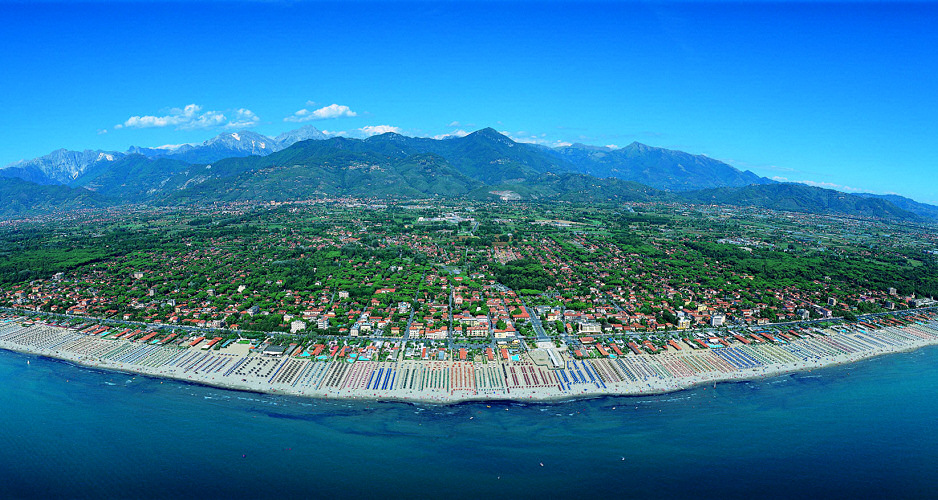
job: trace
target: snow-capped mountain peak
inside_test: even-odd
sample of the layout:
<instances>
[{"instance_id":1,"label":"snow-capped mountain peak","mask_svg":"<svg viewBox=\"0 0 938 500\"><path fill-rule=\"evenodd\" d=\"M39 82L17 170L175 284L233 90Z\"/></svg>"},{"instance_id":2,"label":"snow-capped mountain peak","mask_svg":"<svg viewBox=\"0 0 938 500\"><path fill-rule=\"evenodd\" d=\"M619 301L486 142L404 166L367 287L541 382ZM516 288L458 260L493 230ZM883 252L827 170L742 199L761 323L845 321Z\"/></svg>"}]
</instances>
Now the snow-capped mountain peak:
<instances>
[{"instance_id":1,"label":"snow-capped mountain peak","mask_svg":"<svg viewBox=\"0 0 938 500\"><path fill-rule=\"evenodd\" d=\"M326 139L327 137L315 127L307 126L278 135L275 139L258 133L245 130L234 132L226 132L201 143L170 144L153 147L144 147L132 146L125 152L92 150L76 151L60 149L41 157L12 163L0 169L0 177L15 177L42 184L67 184L81 175L91 167L100 162L113 162L129 155L139 154L151 158L169 158L195 164L211 163L220 159L231 157L241 157L254 155L265 156L286 148L299 141L314 139Z\"/></svg>"}]
</instances>

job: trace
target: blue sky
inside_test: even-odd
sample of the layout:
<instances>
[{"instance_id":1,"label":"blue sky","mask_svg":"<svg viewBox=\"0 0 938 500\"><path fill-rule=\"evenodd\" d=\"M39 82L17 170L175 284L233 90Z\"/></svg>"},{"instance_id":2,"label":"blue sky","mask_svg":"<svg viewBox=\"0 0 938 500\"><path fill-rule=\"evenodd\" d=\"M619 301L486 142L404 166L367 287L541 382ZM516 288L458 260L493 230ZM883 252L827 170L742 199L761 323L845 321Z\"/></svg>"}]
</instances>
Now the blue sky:
<instances>
[{"instance_id":1,"label":"blue sky","mask_svg":"<svg viewBox=\"0 0 938 500\"><path fill-rule=\"evenodd\" d=\"M390 129L409 135L435 136L491 126L520 140L555 144L572 142L623 146L633 141L708 155L762 175L850 190L897 193L938 204L935 151L938 135L938 6L928 3L818 3L480 2L236 2L6 3L0 2L0 125L4 139L0 164L42 155L56 148L122 150L131 145L151 146L203 141L223 131L245 127L270 136L306 124L355 136Z\"/></svg>"}]
</instances>

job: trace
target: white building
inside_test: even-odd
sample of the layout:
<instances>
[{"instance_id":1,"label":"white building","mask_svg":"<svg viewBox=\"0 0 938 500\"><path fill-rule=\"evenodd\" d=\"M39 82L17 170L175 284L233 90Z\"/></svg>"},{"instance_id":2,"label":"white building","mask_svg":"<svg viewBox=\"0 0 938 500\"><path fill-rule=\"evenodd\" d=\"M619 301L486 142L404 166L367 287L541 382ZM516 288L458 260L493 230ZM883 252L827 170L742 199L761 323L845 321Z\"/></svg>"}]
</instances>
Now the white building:
<instances>
[{"instance_id":1,"label":"white building","mask_svg":"<svg viewBox=\"0 0 938 500\"><path fill-rule=\"evenodd\" d=\"M307 325L305 321L299 320L295 320L290 323L291 330L290 328L291 333L295 333L297 332L305 329Z\"/></svg>"},{"instance_id":2,"label":"white building","mask_svg":"<svg viewBox=\"0 0 938 500\"><path fill-rule=\"evenodd\" d=\"M591 322L580 322L578 325L578 332L582 334L601 333L601 326L599 323Z\"/></svg>"},{"instance_id":3,"label":"white building","mask_svg":"<svg viewBox=\"0 0 938 500\"><path fill-rule=\"evenodd\" d=\"M714 327L720 327L724 325L725 321L725 316L722 314L714 314L711 318L711 326Z\"/></svg>"}]
</instances>

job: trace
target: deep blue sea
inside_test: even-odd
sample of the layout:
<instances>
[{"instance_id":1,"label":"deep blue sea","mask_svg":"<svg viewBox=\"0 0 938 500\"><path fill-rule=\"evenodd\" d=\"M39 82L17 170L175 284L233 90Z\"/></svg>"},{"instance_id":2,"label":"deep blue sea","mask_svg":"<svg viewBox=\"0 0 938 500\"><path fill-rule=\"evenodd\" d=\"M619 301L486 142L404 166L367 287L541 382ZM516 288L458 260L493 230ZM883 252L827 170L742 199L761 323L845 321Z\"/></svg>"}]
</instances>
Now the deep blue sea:
<instances>
[{"instance_id":1,"label":"deep blue sea","mask_svg":"<svg viewBox=\"0 0 938 500\"><path fill-rule=\"evenodd\" d=\"M0 351L0 497L237 498L279 497L540 498L601 496L630 497L758 498L777 497L848 498L935 498L938 484L938 347L888 356L851 365L746 383L720 384L658 397L607 398L552 404L477 403L446 406L322 401L230 391L78 367L62 362Z\"/></svg>"}]
</instances>

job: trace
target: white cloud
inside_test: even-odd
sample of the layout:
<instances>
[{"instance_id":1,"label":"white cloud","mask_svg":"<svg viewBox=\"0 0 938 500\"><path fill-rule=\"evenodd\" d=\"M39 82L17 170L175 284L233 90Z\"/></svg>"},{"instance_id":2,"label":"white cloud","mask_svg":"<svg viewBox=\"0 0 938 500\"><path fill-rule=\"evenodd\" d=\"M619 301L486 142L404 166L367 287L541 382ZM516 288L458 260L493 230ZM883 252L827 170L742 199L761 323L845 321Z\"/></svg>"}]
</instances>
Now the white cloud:
<instances>
[{"instance_id":1,"label":"white cloud","mask_svg":"<svg viewBox=\"0 0 938 500\"><path fill-rule=\"evenodd\" d=\"M183 146L191 145L195 145L191 143L183 143L181 144L168 144L160 146L155 147L154 149L169 150L174 150L179 148Z\"/></svg>"},{"instance_id":2,"label":"white cloud","mask_svg":"<svg viewBox=\"0 0 938 500\"><path fill-rule=\"evenodd\" d=\"M107 129L100 129L97 131L97 135L101 135L109 133Z\"/></svg>"},{"instance_id":3,"label":"white cloud","mask_svg":"<svg viewBox=\"0 0 938 500\"><path fill-rule=\"evenodd\" d=\"M610 144L605 146L605 147L611 149L619 149L619 146L618 146L614 144Z\"/></svg>"},{"instance_id":4,"label":"white cloud","mask_svg":"<svg viewBox=\"0 0 938 500\"><path fill-rule=\"evenodd\" d=\"M189 104L182 109L176 108L170 109L170 114L165 116L156 116L152 115L138 116L133 116L129 118L121 125L115 126L115 128L123 127L132 128L138 128L161 127L179 125L189 122L196 119L197 115L201 110L201 106L194 104Z\"/></svg>"},{"instance_id":5,"label":"white cloud","mask_svg":"<svg viewBox=\"0 0 938 500\"><path fill-rule=\"evenodd\" d=\"M344 105L331 104L331 105L318 109L312 112L312 115L320 119L324 119L340 117L353 117L357 115L357 112L351 111L349 107Z\"/></svg>"},{"instance_id":6,"label":"white cloud","mask_svg":"<svg viewBox=\"0 0 938 500\"><path fill-rule=\"evenodd\" d=\"M311 111L305 108L299 110L289 117L284 118L284 121L291 122L304 122L308 121L344 117L354 117L358 115L347 106L335 104L330 105ZM307 106L315 105L314 102L308 100Z\"/></svg>"},{"instance_id":7,"label":"white cloud","mask_svg":"<svg viewBox=\"0 0 938 500\"><path fill-rule=\"evenodd\" d=\"M322 133L328 137L340 137L361 138L365 138L390 132L400 134L402 134L402 130L398 127L387 125L379 125L375 126L366 126L348 131L337 131L321 130Z\"/></svg>"},{"instance_id":8,"label":"white cloud","mask_svg":"<svg viewBox=\"0 0 938 500\"><path fill-rule=\"evenodd\" d=\"M330 137L345 137L349 135L347 131L337 131L321 130L321 131L325 136Z\"/></svg>"},{"instance_id":9,"label":"white cloud","mask_svg":"<svg viewBox=\"0 0 938 500\"><path fill-rule=\"evenodd\" d=\"M550 140L546 138L546 134L534 135L529 134L523 131L513 133L506 131L500 131L500 133L509 137L514 141L519 143L536 144L551 147L563 147L572 145L572 143L559 140Z\"/></svg>"},{"instance_id":10,"label":"white cloud","mask_svg":"<svg viewBox=\"0 0 938 500\"><path fill-rule=\"evenodd\" d=\"M209 128L222 126L227 127L237 127L244 128L253 126L258 124L260 120L254 113L247 109L243 108L234 111L235 119L230 122L223 112L210 110L202 112L202 106L190 104L182 108L171 108L167 115L161 116L150 115L138 116L132 116L122 123L115 125L114 129L129 128L149 128L173 126L178 129L185 130Z\"/></svg>"},{"instance_id":11,"label":"white cloud","mask_svg":"<svg viewBox=\"0 0 938 500\"><path fill-rule=\"evenodd\" d=\"M257 125L260 121L259 117L249 109L242 108L235 111L235 117L229 123L225 125L225 128L249 128Z\"/></svg>"},{"instance_id":12,"label":"white cloud","mask_svg":"<svg viewBox=\"0 0 938 500\"><path fill-rule=\"evenodd\" d=\"M866 191L859 188L827 182L819 182L808 180L802 180L800 181L796 181L794 182L805 184L811 186L841 191L852 192L861 192Z\"/></svg>"},{"instance_id":13,"label":"white cloud","mask_svg":"<svg viewBox=\"0 0 938 500\"><path fill-rule=\"evenodd\" d=\"M336 137L357 138L361 139L390 132L400 134L402 134L402 129L398 127L387 125L378 125L376 126L366 126L359 128L346 131L344 130L339 131L335 130L320 130L326 137Z\"/></svg>"},{"instance_id":14,"label":"white cloud","mask_svg":"<svg viewBox=\"0 0 938 500\"><path fill-rule=\"evenodd\" d=\"M450 133L443 134L439 134L431 137L434 139L439 140L450 138L464 137L470 134L461 128Z\"/></svg>"},{"instance_id":15,"label":"white cloud","mask_svg":"<svg viewBox=\"0 0 938 500\"><path fill-rule=\"evenodd\" d=\"M789 180L788 178L780 176L774 176L770 179L780 182L790 182L803 184L816 187L846 192L867 192L870 190L827 182L821 182L809 180Z\"/></svg>"},{"instance_id":16,"label":"white cloud","mask_svg":"<svg viewBox=\"0 0 938 500\"><path fill-rule=\"evenodd\" d=\"M457 121L459 120L452 120L446 127L454 128L471 129L477 126L475 123Z\"/></svg>"},{"instance_id":17,"label":"white cloud","mask_svg":"<svg viewBox=\"0 0 938 500\"><path fill-rule=\"evenodd\" d=\"M375 126L364 126L356 130L366 137L376 135L392 132L397 134L401 134L402 130L398 127L386 125L379 125Z\"/></svg>"},{"instance_id":18,"label":"white cloud","mask_svg":"<svg viewBox=\"0 0 938 500\"><path fill-rule=\"evenodd\" d=\"M186 122L179 124L178 128L183 129L198 129L215 127L224 125L227 120L226 116L223 113L214 111L208 111Z\"/></svg>"}]
</instances>

